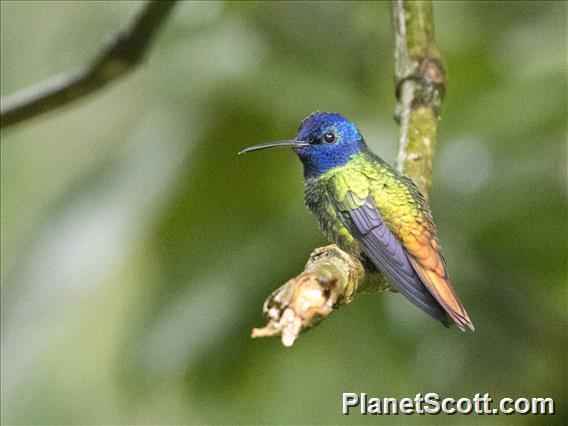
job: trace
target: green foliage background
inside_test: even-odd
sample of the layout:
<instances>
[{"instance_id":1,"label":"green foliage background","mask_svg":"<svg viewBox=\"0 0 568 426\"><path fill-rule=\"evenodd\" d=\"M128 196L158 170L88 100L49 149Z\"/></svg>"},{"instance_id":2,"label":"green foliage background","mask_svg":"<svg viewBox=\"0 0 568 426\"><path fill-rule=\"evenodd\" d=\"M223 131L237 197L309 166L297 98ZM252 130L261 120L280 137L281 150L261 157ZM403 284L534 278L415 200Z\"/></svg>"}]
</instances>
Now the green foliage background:
<instances>
[{"instance_id":1,"label":"green foliage background","mask_svg":"<svg viewBox=\"0 0 568 426\"><path fill-rule=\"evenodd\" d=\"M443 108L431 201L452 278L476 325L475 334L443 329L396 294L360 296L286 350L277 339L250 340L250 328L262 325L261 305L270 291L301 270L311 250L326 243L303 205L301 167L291 152L273 151L238 158L235 152L251 144L292 136L301 120L312 111L338 111L357 122L371 147L392 163L399 131L394 121L393 46L388 3L324 2L183 2L165 26L144 65L127 78L87 100L59 112L1 132L2 423L333 423L548 424L566 422L567 380L567 274L566 99L567 6L566 2L443 2L435 4L437 38L448 68L447 98ZM143 4L134 2L1 2L1 91L4 95L91 60L105 38L128 23ZM371 395L402 397L428 392L457 397L489 392L493 398L545 396L556 398L557 416L483 416L341 417L340 392L366 392Z\"/></svg>"}]
</instances>

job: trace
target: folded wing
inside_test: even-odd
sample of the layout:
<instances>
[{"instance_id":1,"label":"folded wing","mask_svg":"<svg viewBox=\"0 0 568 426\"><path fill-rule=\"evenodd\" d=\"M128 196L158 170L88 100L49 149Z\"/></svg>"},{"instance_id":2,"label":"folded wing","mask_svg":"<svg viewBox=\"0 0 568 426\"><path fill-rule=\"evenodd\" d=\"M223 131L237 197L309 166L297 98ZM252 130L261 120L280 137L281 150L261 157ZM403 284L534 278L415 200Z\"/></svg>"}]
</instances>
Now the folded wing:
<instances>
[{"instance_id":1,"label":"folded wing","mask_svg":"<svg viewBox=\"0 0 568 426\"><path fill-rule=\"evenodd\" d=\"M342 206L338 206L339 216L343 224L360 243L365 253L369 258L386 277L398 291L418 307L433 317L448 325L448 316L440 304L430 293L414 269L401 243L389 229L383 220L372 198L368 196L365 200L360 200L354 192L348 191L343 201Z\"/></svg>"},{"instance_id":2,"label":"folded wing","mask_svg":"<svg viewBox=\"0 0 568 426\"><path fill-rule=\"evenodd\" d=\"M407 221L393 233L383 219L371 195L361 198L354 191L349 191L337 206L343 224L360 243L366 255L383 273L396 289L418 307L435 318L448 325L448 315L460 329L464 330L466 326L473 330L473 324L448 279L445 262L436 237L436 232L431 220L429 209L424 200L418 195L416 201L420 203L424 216Z\"/></svg>"}]
</instances>

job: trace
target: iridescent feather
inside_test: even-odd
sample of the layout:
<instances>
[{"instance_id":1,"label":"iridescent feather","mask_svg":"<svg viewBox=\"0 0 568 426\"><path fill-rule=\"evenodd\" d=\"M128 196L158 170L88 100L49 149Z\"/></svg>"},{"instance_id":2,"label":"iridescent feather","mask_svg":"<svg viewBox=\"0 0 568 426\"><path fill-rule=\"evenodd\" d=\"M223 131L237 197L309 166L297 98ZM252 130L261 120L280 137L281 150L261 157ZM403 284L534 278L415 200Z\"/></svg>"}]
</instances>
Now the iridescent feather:
<instances>
[{"instance_id":1,"label":"iridescent feather","mask_svg":"<svg viewBox=\"0 0 568 426\"><path fill-rule=\"evenodd\" d=\"M356 126L338 113L314 113L303 121L294 139L263 144L248 148L241 152L246 152L278 146L292 146L304 165L305 191L305 200L308 207L315 215L324 234L345 251L362 259L366 265L373 265L384 274L393 287L421 309L448 326L450 319L463 331L466 326L473 330L474 326L448 279L447 268L439 242L429 206L412 181L399 173L370 151Z\"/></svg>"},{"instance_id":2,"label":"iridescent feather","mask_svg":"<svg viewBox=\"0 0 568 426\"><path fill-rule=\"evenodd\" d=\"M306 204L315 214L322 230L327 237L346 251L356 256L369 258L399 292L424 311L447 324L447 315L463 330L465 325L473 330L473 324L451 285L429 206L410 179L402 176L369 150L354 154L348 163L333 168L313 179L306 179Z\"/></svg>"}]
</instances>

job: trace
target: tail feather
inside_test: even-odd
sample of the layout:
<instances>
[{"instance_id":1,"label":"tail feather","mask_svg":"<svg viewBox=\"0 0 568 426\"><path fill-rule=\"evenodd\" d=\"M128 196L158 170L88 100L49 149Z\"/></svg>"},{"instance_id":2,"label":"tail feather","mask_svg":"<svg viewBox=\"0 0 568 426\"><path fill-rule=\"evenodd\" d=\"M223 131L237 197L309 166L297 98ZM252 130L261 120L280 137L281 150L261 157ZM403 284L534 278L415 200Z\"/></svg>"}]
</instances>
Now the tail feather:
<instances>
[{"instance_id":1,"label":"tail feather","mask_svg":"<svg viewBox=\"0 0 568 426\"><path fill-rule=\"evenodd\" d=\"M464 332L466 326L472 331L476 330L474 326L461 302L446 276L442 276L435 271L424 267L413 257L409 255L409 259L416 272L428 290L432 295L445 310L458 327Z\"/></svg>"}]
</instances>

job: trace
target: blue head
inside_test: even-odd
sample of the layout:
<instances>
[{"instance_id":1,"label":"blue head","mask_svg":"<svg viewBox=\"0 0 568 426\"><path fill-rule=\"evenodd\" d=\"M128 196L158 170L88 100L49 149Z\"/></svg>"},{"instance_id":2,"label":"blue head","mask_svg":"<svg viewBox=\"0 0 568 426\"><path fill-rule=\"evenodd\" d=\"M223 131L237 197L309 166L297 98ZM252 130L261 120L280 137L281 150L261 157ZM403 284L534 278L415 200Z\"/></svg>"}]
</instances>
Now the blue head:
<instances>
[{"instance_id":1,"label":"blue head","mask_svg":"<svg viewBox=\"0 0 568 426\"><path fill-rule=\"evenodd\" d=\"M313 113L302 122L295 138L291 140L272 142L254 146L241 151L241 153L277 146L292 146L304 165L304 173L305 177L317 176L335 167L346 164L353 154L367 150L364 140L356 126L351 122L338 113Z\"/></svg>"},{"instance_id":2,"label":"blue head","mask_svg":"<svg viewBox=\"0 0 568 426\"><path fill-rule=\"evenodd\" d=\"M367 149L363 138L355 125L338 113L313 113L302 122L294 140L307 143L298 146L294 149L304 166L304 176L317 176L335 167L346 164L352 155Z\"/></svg>"}]
</instances>

